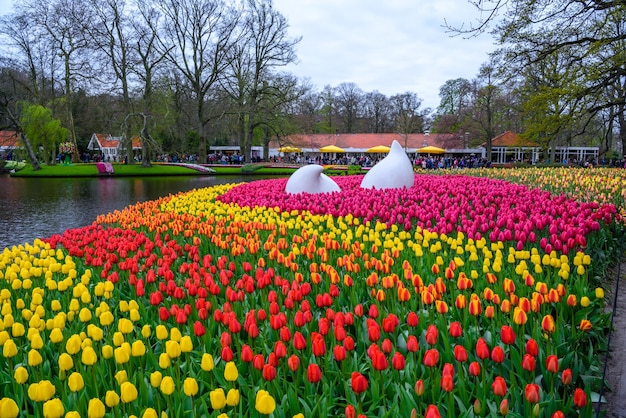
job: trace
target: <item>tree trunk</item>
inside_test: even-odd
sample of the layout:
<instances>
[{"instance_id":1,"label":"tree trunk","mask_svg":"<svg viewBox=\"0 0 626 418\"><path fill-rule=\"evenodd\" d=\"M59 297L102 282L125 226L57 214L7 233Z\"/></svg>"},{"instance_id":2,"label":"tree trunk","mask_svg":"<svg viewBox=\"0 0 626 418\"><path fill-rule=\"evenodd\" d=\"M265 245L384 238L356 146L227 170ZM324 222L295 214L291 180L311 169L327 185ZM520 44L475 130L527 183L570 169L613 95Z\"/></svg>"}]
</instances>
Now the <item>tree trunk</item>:
<instances>
[{"instance_id":1,"label":"tree trunk","mask_svg":"<svg viewBox=\"0 0 626 418\"><path fill-rule=\"evenodd\" d=\"M40 170L41 166L35 154L29 141L26 136L22 133L20 133L20 137L25 146L34 171Z\"/></svg>"}]
</instances>

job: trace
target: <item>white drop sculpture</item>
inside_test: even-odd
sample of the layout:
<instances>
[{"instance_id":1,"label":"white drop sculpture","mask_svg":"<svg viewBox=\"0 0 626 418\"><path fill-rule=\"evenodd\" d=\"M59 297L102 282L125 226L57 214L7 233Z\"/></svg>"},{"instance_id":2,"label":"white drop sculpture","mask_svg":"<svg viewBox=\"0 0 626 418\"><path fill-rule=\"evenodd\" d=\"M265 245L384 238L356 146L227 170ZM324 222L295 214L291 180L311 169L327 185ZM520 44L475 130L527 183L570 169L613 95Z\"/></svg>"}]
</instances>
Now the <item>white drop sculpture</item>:
<instances>
[{"instance_id":1,"label":"white drop sculpture","mask_svg":"<svg viewBox=\"0 0 626 418\"><path fill-rule=\"evenodd\" d=\"M335 192L341 190L336 182L326 175L322 173L324 167L320 165L306 165L295 171L289 178L285 187L285 191L290 194L307 193L314 194Z\"/></svg>"},{"instance_id":2,"label":"white drop sculpture","mask_svg":"<svg viewBox=\"0 0 626 418\"><path fill-rule=\"evenodd\" d=\"M383 189L411 188L414 183L414 173L412 164L401 145L394 139L388 155L374 166L369 171L364 177L361 183L361 188L372 189L370 188Z\"/></svg>"}]
</instances>

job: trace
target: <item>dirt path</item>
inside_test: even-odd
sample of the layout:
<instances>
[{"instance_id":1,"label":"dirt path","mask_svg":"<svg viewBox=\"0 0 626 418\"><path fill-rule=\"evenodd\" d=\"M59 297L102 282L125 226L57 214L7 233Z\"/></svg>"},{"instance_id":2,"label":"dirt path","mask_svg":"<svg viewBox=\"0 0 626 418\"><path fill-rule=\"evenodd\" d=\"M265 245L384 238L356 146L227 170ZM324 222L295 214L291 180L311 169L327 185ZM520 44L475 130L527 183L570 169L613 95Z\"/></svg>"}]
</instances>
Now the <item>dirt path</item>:
<instances>
[{"instance_id":1,"label":"dirt path","mask_svg":"<svg viewBox=\"0 0 626 418\"><path fill-rule=\"evenodd\" d=\"M608 389L605 388L604 396L608 402L601 408L608 413L604 416L608 418L626 418L626 279L626 262L622 262L620 269L620 279L617 298L617 304L614 315L613 331L612 331L606 375L606 382ZM612 289L610 293L610 309L612 309L615 285L615 281L611 280ZM594 417L596 409L594 406ZM617 275L616 271L613 277Z\"/></svg>"}]
</instances>

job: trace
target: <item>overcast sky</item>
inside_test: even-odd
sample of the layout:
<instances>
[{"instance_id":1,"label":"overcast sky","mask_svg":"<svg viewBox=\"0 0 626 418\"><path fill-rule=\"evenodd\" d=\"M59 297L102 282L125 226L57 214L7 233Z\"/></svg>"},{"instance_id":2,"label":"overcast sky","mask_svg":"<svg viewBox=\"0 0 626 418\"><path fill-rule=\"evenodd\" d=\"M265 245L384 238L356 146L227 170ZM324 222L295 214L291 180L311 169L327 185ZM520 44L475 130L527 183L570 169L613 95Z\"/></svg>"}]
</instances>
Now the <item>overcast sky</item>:
<instances>
[{"instance_id":1,"label":"overcast sky","mask_svg":"<svg viewBox=\"0 0 626 418\"><path fill-rule=\"evenodd\" d=\"M423 107L436 108L439 104L439 88L448 80L459 78L473 79L477 76L480 65L488 61L488 53L495 50L493 39L488 33L472 39L452 37L443 26L447 18L449 23L458 24L475 22L481 15L464 0L274 0L274 6L288 19L290 37L303 36L297 47L298 65L287 67L289 71L301 77L307 77L320 91L326 84L334 87L343 82L354 82L365 92L378 91L388 96L409 91L417 94L423 101Z\"/></svg>"},{"instance_id":2,"label":"overcast sky","mask_svg":"<svg viewBox=\"0 0 626 418\"><path fill-rule=\"evenodd\" d=\"M439 104L439 88L448 80L459 78L474 79L481 65L488 61L488 53L495 49L491 36L486 34L473 38L452 37L443 26L446 18L453 25L476 21L481 15L465 0L274 0L274 7L288 19L290 37L303 37L297 47L298 63L284 68L299 77L308 79L320 91L327 85L334 87L344 82L353 82L365 92L379 91L387 96L407 92L416 93L423 101L423 107L436 108ZM0 0L0 15L12 12L12 0Z\"/></svg>"}]
</instances>

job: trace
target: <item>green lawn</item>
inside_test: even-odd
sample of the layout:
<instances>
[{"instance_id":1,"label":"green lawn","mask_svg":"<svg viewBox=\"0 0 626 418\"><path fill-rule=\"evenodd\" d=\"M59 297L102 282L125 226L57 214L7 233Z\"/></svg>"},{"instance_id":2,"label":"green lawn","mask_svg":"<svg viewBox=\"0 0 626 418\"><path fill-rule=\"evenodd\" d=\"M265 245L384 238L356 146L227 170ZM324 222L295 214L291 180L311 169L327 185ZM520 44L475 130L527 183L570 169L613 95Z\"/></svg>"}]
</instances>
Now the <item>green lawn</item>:
<instances>
[{"instance_id":1,"label":"green lawn","mask_svg":"<svg viewBox=\"0 0 626 418\"><path fill-rule=\"evenodd\" d=\"M40 170L34 171L30 164L23 169L16 172L11 176L20 177L93 177L103 176L98 171L94 163L75 163L77 164L65 165L60 164L54 165L43 165ZM114 170L113 177L128 176L140 177L145 176L202 175L211 175L187 167L155 163L149 168L144 168L139 164L126 165L121 163L113 163ZM217 172L213 175L239 175L243 174L256 175L290 175L297 169L293 167L281 167L279 166L259 168L253 171L242 171L242 166L231 166L227 165L221 166L214 165L210 167ZM348 173L347 169L335 168L329 168L324 172L329 175L344 175Z\"/></svg>"}]
</instances>

